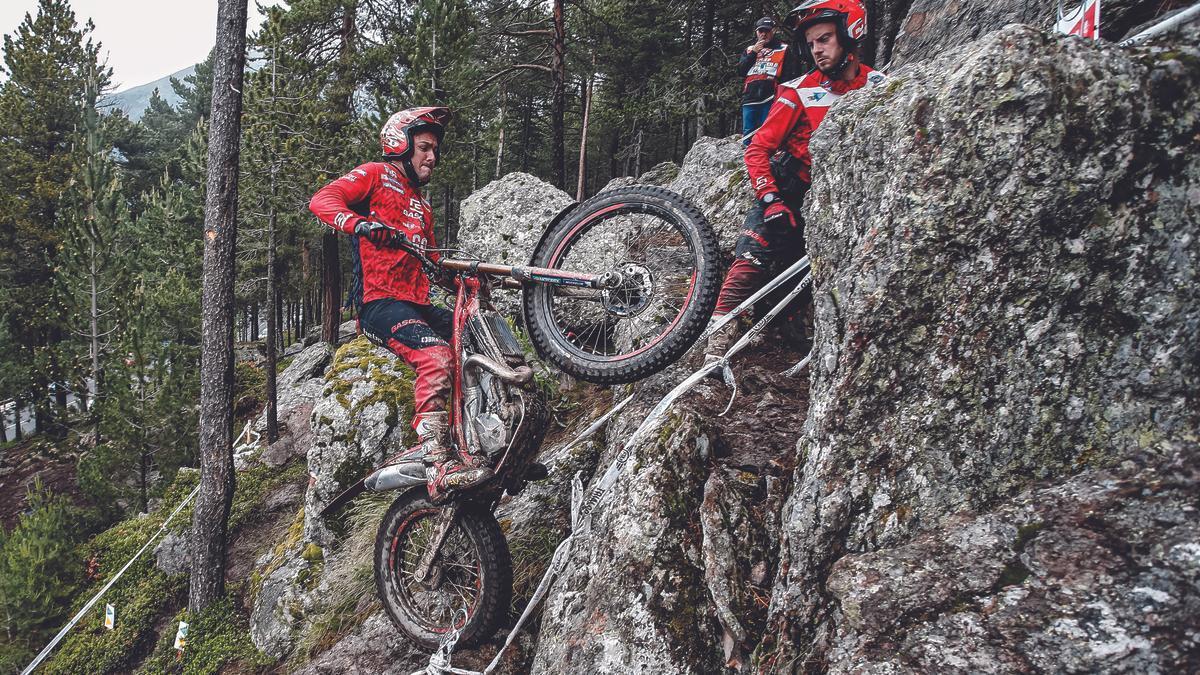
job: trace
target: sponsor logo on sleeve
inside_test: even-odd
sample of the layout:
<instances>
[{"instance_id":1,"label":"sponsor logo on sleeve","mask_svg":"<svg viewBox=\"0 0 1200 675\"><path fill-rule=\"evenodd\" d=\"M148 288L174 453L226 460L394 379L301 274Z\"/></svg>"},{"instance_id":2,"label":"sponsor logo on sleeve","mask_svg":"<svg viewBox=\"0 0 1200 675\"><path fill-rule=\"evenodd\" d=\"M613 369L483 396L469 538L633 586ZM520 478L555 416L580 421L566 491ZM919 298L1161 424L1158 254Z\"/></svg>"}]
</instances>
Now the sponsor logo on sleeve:
<instances>
[{"instance_id":1,"label":"sponsor logo on sleeve","mask_svg":"<svg viewBox=\"0 0 1200 675\"><path fill-rule=\"evenodd\" d=\"M825 89L818 87L802 88L798 92L801 98L801 102L807 107L828 107L839 97Z\"/></svg>"}]
</instances>

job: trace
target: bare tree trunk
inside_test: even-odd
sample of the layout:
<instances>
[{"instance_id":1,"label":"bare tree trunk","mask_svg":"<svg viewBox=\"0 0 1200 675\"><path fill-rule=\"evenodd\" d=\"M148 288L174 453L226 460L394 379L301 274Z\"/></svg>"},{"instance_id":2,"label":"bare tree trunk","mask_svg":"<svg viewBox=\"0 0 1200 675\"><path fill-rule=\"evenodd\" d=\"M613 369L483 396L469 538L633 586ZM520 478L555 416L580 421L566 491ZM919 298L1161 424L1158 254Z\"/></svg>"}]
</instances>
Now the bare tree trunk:
<instances>
[{"instance_id":1,"label":"bare tree trunk","mask_svg":"<svg viewBox=\"0 0 1200 675\"><path fill-rule=\"evenodd\" d=\"M565 80L566 76L565 53L565 26L563 0L553 0L553 45L551 74L552 80L552 171L554 185L560 189L565 188Z\"/></svg>"},{"instance_id":2,"label":"bare tree trunk","mask_svg":"<svg viewBox=\"0 0 1200 675\"><path fill-rule=\"evenodd\" d=\"M526 97L523 113L522 136L518 144L521 149L521 167L522 172L529 173L529 150L533 143L530 137L532 133L531 128L531 111L533 104L532 97Z\"/></svg>"},{"instance_id":3,"label":"bare tree trunk","mask_svg":"<svg viewBox=\"0 0 1200 675\"><path fill-rule=\"evenodd\" d=\"M94 400L99 393L100 381L99 338L98 281L99 271L97 267L97 255L95 240L91 238L89 242L90 250L90 341L91 370L90 397ZM81 392L81 411L87 410L86 398ZM89 209L94 213L95 208L94 202L89 204Z\"/></svg>"},{"instance_id":4,"label":"bare tree trunk","mask_svg":"<svg viewBox=\"0 0 1200 675\"><path fill-rule=\"evenodd\" d=\"M643 135L642 129L638 127L633 154L633 171L631 175L636 176L641 176L641 162Z\"/></svg>"},{"instance_id":5,"label":"bare tree trunk","mask_svg":"<svg viewBox=\"0 0 1200 675\"><path fill-rule=\"evenodd\" d=\"M341 313L341 271L337 233L326 227L322 239L322 286L324 290L323 305L324 318L322 328L322 340L334 346L338 344L338 331ZM348 2L345 6L340 34L339 56L336 69L337 87L335 97L335 105L341 114L341 124L347 126L351 121L354 87L351 81L348 67L354 51L354 43L357 32L356 23L357 4Z\"/></svg>"},{"instance_id":6,"label":"bare tree trunk","mask_svg":"<svg viewBox=\"0 0 1200 675\"><path fill-rule=\"evenodd\" d=\"M711 68L712 64L714 28L715 19L714 15L715 7L713 0L706 0L704 6L704 14L701 63L703 69L705 81L712 82ZM709 106L711 95L706 89L702 88L702 93L697 105L696 134L697 138L706 135L708 126L707 122Z\"/></svg>"},{"instance_id":7,"label":"bare tree trunk","mask_svg":"<svg viewBox=\"0 0 1200 675\"><path fill-rule=\"evenodd\" d=\"M496 162L494 175L494 179L498 179L501 174L505 143L505 122L507 95L506 88L501 88L501 102L499 122L499 133L496 157Z\"/></svg>"},{"instance_id":8,"label":"bare tree trunk","mask_svg":"<svg viewBox=\"0 0 1200 675\"><path fill-rule=\"evenodd\" d=\"M265 390L266 402L266 432L268 445L278 440L277 403L277 383L276 372L277 364L275 311L268 311L265 364L266 374ZM276 186L275 179L275 163L272 161L271 178L271 201L268 218L267 255L267 294L270 307L274 307L278 288L276 276L276 229L277 219L274 202Z\"/></svg>"},{"instance_id":9,"label":"bare tree trunk","mask_svg":"<svg viewBox=\"0 0 1200 675\"><path fill-rule=\"evenodd\" d=\"M578 178L576 196L576 201L582 201L585 193L587 172L587 145L590 110L592 102L593 78L589 78L584 93L584 104L581 135L579 153Z\"/></svg>"},{"instance_id":10,"label":"bare tree trunk","mask_svg":"<svg viewBox=\"0 0 1200 675\"><path fill-rule=\"evenodd\" d=\"M192 521L191 568L188 609L197 613L224 595L225 545L234 485L232 446L233 326L238 165L247 15L247 0L218 0L216 43L214 51L212 99L207 170L202 295L202 330L200 418L199 422L201 478Z\"/></svg>"},{"instance_id":11,"label":"bare tree trunk","mask_svg":"<svg viewBox=\"0 0 1200 675\"><path fill-rule=\"evenodd\" d=\"M334 346L338 344L338 330L340 323L341 283L341 274L337 235L330 230L323 235L322 242L323 276L322 274L324 318L322 329L322 340Z\"/></svg>"}]
</instances>

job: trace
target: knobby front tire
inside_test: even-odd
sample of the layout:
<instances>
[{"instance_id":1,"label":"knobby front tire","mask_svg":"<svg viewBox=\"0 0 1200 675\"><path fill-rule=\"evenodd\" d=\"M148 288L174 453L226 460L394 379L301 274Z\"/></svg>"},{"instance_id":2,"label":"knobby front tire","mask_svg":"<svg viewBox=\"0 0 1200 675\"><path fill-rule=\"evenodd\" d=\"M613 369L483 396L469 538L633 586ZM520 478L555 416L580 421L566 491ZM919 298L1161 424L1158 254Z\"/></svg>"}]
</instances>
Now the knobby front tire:
<instances>
[{"instance_id":1,"label":"knobby front tire","mask_svg":"<svg viewBox=\"0 0 1200 675\"><path fill-rule=\"evenodd\" d=\"M531 265L591 274L619 271L623 274L623 286L583 297L578 290L539 285L526 288L523 297L524 320L531 340L540 355L567 373L583 380L606 385L629 383L661 371L685 353L703 331L716 304L724 271L716 235L702 213L679 195L663 188L650 186L628 186L599 194L584 202L548 232L534 253Z\"/></svg>"},{"instance_id":2,"label":"knobby front tire","mask_svg":"<svg viewBox=\"0 0 1200 675\"><path fill-rule=\"evenodd\" d=\"M412 640L428 650L436 649L453 626L460 629L459 646L475 644L492 636L507 616L511 598L512 568L510 555L503 533L491 512L475 503L464 504L457 520L448 533L431 572L439 581L431 586L417 581L413 574L442 507L432 506L422 490L410 490L396 499L380 524L375 543L375 578L378 595L393 623ZM466 610L465 623L460 610Z\"/></svg>"}]
</instances>

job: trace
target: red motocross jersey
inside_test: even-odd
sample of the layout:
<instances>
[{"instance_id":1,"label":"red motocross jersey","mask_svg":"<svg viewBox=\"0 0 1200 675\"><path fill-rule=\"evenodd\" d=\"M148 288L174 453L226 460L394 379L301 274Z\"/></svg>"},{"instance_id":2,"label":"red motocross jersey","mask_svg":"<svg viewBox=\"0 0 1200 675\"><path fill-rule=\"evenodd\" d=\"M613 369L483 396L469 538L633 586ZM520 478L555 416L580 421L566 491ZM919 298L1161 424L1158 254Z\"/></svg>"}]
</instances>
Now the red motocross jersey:
<instances>
[{"instance_id":1,"label":"red motocross jersey","mask_svg":"<svg viewBox=\"0 0 1200 675\"><path fill-rule=\"evenodd\" d=\"M403 232L416 246L435 247L432 209L418 189L412 186L402 171L385 162L371 162L360 166L323 187L312 198L308 207L323 223L351 235L357 223L367 219L361 214L369 214L369 220L383 223ZM380 298L391 298L427 305L430 283L418 259L400 249L377 246L360 236L358 241L362 270L364 304ZM431 252L430 257L435 260L439 257Z\"/></svg>"},{"instance_id":2,"label":"red motocross jersey","mask_svg":"<svg viewBox=\"0 0 1200 675\"><path fill-rule=\"evenodd\" d=\"M820 124L831 105L849 91L868 86L876 86L886 79L883 73L874 70L861 63L858 75L850 82L839 80L831 82L820 70L815 70L800 78L781 84L777 96L764 123L754 135L745 152L745 160L752 187L760 200L765 194L778 191L774 177L771 172L770 159L777 151L785 151L801 160L797 175L805 182L811 182L811 157L808 146L811 135Z\"/></svg>"}]
</instances>

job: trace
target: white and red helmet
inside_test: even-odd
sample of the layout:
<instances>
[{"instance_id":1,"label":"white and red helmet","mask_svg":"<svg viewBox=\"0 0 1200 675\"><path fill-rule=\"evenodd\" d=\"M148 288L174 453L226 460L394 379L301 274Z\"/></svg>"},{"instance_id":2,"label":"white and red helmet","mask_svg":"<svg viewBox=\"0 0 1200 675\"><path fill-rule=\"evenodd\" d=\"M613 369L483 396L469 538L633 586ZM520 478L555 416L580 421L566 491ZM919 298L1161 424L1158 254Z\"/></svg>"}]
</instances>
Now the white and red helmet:
<instances>
[{"instance_id":1,"label":"white and red helmet","mask_svg":"<svg viewBox=\"0 0 1200 675\"><path fill-rule=\"evenodd\" d=\"M812 63L812 57L803 33L810 26L824 22L834 23L840 45L847 55L837 70L843 69L850 59L851 55L867 35L867 12L859 0L807 0L795 8L786 16L783 25L794 32L796 41L799 45L806 60Z\"/></svg>"},{"instance_id":2,"label":"white and red helmet","mask_svg":"<svg viewBox=\"0 0 1200 675\"><path fill-rule=\"evenodd\" d=\"M440 143L444 135L445 129L451 118L451 111L445 107L416 107L396 112L383 125L380 134L380 141L384 158L405 160L411 156L413 145L413 134L422 131L432 131L438 138Z\"/></svg>"}]
</instances>

